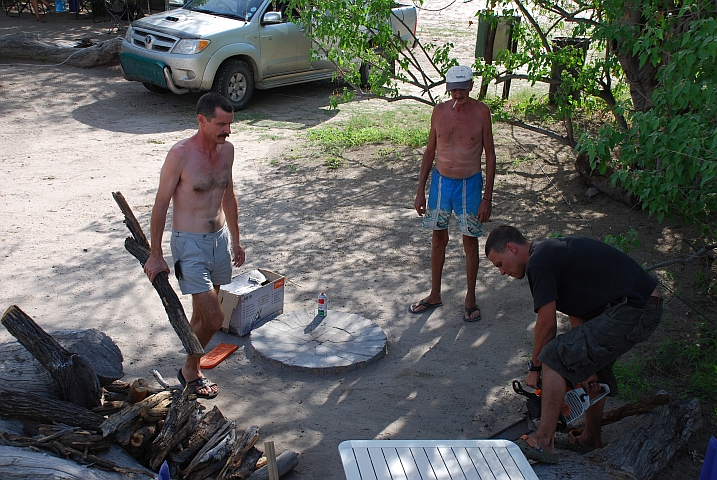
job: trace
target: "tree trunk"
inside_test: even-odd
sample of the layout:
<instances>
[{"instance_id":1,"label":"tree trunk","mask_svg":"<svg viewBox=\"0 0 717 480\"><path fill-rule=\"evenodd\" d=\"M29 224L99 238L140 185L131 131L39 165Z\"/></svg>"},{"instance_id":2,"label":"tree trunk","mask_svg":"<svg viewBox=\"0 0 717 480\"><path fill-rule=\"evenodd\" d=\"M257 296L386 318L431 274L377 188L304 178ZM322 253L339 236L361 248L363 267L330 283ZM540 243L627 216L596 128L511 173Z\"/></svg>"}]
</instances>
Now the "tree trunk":
<instances>
[{"instance_id":1,"label":"tree trunk","mask_svg":"<svg viewBox=\"0 0 717 480\"><path fill-rule=\"evenodd\" d=\"M85 68L118 63L122 40L121 36L86 48L61 47L50 42L40 41L38 34L24 33L15 33L0 37L0 58L15 58L32 60L36 62L41 60L46 62L63 63L77 67Z\"/></svg>"},{"instance_id":2,"label":"tree trunk","mask_svg":"<svg viewBox=\"0 0 717 480\"><path fill-rule=\"evenodd\" d=\"M50 373L57 384L61 393L62 399L89 409L101 405L102 393L98 379L90 362L80 355L70 353L42 329L27 315L15 305L7 309L2 318L2 323L8 330Z\"/></svg>"},{"instance_id":3,"label":"tree trunk","mask_svg":"<svg viewBox=\"0 0 717 480\"><path fill-rule=\"evenodd\" d=\"M624 72L629 85L634 108L635 111L642 112L649 110L652 106L651 97L657 86L656 73L656 69L648 60L644 65L640 66L640 60L638 56L633 54L632 49L627 48L616 41L613 42L612 48ZM638 28L645 23L640 9L641 5L637 3L625 2L625 14L619 23L623 26L631 26Z\"/></svg>"}]
</instances>

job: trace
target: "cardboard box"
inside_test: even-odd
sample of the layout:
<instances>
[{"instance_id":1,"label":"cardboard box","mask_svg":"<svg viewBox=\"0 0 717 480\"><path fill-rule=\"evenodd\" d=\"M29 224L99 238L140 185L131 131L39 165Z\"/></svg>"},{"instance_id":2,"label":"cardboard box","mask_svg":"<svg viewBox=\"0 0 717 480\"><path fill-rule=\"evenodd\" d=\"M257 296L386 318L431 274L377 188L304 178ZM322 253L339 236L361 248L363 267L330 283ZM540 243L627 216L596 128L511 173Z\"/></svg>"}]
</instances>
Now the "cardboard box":
<instances>
[{"instance_id":1,"label":"cardboard box","mask_svg":"<svg viewBox=\"0 0 717 480\"><path fill-rule=\"evenodd\" d=\"M246 336L259 322L268 317L275 314L283 313L285 277L269 270L258 269L240 275L233 278L230 284L221 286L219 293L219 298L224 314L223 330L235 335Z\"/></svg>"}]
</instances>

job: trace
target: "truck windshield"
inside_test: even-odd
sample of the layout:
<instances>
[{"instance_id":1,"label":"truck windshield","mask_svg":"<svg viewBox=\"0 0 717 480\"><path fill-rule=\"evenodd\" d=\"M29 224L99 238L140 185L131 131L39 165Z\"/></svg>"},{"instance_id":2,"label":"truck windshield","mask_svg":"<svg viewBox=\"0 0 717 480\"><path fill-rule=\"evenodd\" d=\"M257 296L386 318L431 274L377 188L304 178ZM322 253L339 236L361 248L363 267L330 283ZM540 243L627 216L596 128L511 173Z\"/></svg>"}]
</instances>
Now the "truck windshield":
<instances>
[{"instance_id":1,"label":"truck windshield","mask_svg":"<svg viewBox=\"0 0 717 480\"><path fill-rule=\"evenodd\" d=\"M189 10L243 20L250 21L264 2L264 0L190 0L183 8Z\"/></svg>"}]
</instances>

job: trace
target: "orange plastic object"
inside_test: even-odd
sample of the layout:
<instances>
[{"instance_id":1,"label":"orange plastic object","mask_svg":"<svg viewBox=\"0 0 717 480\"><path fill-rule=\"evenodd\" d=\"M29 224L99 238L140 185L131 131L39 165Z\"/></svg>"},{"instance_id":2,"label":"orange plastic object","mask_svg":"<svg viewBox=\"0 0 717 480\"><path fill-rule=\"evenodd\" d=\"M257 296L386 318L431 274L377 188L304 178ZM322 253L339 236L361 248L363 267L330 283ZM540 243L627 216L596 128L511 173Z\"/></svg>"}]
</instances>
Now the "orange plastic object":
<instances>
[{"instance_id":1,"label":"orange plastic object","mask_svg":"<svg viewBox=\"0 0 717 480\"><path fill-rule=\"evenodd\" d=\"M200 368L205 369L209 369L213 368L225 359L233 352L238 349L238 345L223 343L221 343L203 356L200 361Z\"/></svg>"}]
</instances>

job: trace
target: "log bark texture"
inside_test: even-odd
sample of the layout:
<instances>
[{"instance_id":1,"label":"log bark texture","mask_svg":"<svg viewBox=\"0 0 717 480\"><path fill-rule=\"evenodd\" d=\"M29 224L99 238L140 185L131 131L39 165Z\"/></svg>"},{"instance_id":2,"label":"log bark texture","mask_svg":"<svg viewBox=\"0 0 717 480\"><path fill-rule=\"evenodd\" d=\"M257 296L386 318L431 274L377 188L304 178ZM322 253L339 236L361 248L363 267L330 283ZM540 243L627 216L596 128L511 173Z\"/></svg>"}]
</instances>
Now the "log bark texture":
<instances>
[{"instance_id":1,"label":"log bark texture","mask_svg":"<svg viewBox=\"0 0 717 480\"><path fill-rule=\"evenodd\" d=\"M60 391L58 386L50 373L22 344L16 341L0 344L0 390L29 391L49 398L60 399ZM79 353L91 363L101 386L106 386L124 375L122 364L123 358L119 349L112 339L100 331L95 329L87 330L67 330L48 332L63 348L72 353Z\"/></svg>"},{"instance_id":2,"label":"log bark texture","mask_svg":"<svg viewBox=\"0 0 717 480\"><path fill-rule=\"evenodd\" d=\"M683 401L672 397L671 402L636 418L635 424L625 430L618 440L611 443L607 446L584 455L559 449L560 463L553 465L537 464L532 467L540 480L560 480L568 478L579 478L583 480L623 479L638 480L652 480L662 470L676 452L702 424L702 420L697 399Z\"/></svg>"},{"instance_id":3,"label":"log bark texture","mask_svg":"<svg viewBox=\"0 0 717 480\"><path fill-rule=\"evenodd\" d=\"M198 413L200 405L197 401L195 396L189 394L189 389L186 389L181 392L174 392L172 405L168 413L162 429L155 439L152 444L152 450L153 454L149 465L152 470L159 470L164 460L173 448L186 439L197 426L199 419Z\"/></svg>"},{"instance_id":4,"label":"log bark texture","mask_svg":"<svg viewBox=\"0 0 717 480\"><path fill-rule=\"evenodd\" d=\"M235 421L229 421L220 429L215 434L195 456L183 473L185 478L202 478L200 472L211 462L216 463L224 457L224 454L228 455L236 442L236 425ZM219 470L223 466L223 462L215 471Z\"/></svg>"},{"instance_id":5,"label":"log bark texture","mask_svg":"<svg viewBox=\"0 0 717 480\"><path fill-rule=\"evenodd\" d=\"M252 447L244 456L239 467L231 469L225 474L224 480L245 480L250 476L258 465L259 460L263 455L259 450L254 447Z\"/></svg>"},{"instance_id":6,"label":"log bark texture","mask_svg":"<svg viewBox=\"0 0 717 480\"><path fill-rule=\"evenodd\" d=\"M184 449L171 455L171 460L182 467L186 467L188 463L205 444L213 437L215 433L228 422L217 406L215 405L212 410L202 417L197 427L187 440Z\"/></svg>"},{"instance_id":7,"label":"log bark texture","mask_svg":"<svg viewBox=\"0 0 717 480\"><path fill-rule=\"evenodd\" d=\"M118 63L122 40L121 36L86 48L63 47L47 41L40 40L39 35L30 33L18 33L0 36L0 58L15 58L56 63L62 63L76 67L87 68Z\"/></svg>"},{"instance_id":8,"label":"log bark texture","mask_svg":"<svg viewBox=\"0 0 717 480\"><path fill-rule=\"evenodd\" d=\"M2 318L2 323L13 336L49 371L59 388L62 399L89 409L100 405L102 397L101 387L92 365L83 357L77 354L70 353L41 328L26 314L18 306L14 305L7 309Z\"/></svg>"},{"instance_id":9,"label":"log bark texture","mask_svg":"<svg viewBox=\"0 0 717 480\"><path fill-rule=\"evenodd\" d=\"M298 465L299 459L299 454L288 450L281 453L277 458L277 465L279 476L280 477L284 475ZM248 480L269 480L269 472L267 467L265 466L252 473L248 478Z\"/></svg>"},{"instance_id":10,"label":"log bark texture","mask_svg":"<svg viewBox=\"0 0 717 480\"><path fill-rule=\"evenodd\" d=\"M166 400L171 398L171 392L160 392L126 408L108 418L101 423L100 428L105 437L121 429L130 424L134 423L144 410L148 410L156 406Z\"/></svg>"},{"instance_id":11,"label":"log bark texture","mask_svg":"<svg viewBox=\"0 0 717 480\"><path fill-rule=\"evenodd\" d=\"M54 480L58 479L69 480L121 480L126 477L119 473L90 469L79 465L71 460L67 460L41 452L37 452L21 448L8 446L0 446L0 477L4 480ZM148 476L138 478L152 478Z\"/></svg>"},{"instance_id":12,"label":"log bark texture","mask_svg":"<svg viewBox=\"0 0 717 480\"><path fill-rule=\"evenodd\" d=\"M234 470L238 470L241 465L244 458L248 451L253 448L256 443L259 439L259 426L251 426L246 428L241 438L238 440L233 449L215 480L224 480L227 476L228 472Z\"/></svg>"},{"instance_id":13,"label":"log bark texture","mask_svg":"<svg viewBox=\"0 0 717 480\"><path fill-rule=\"evenodd\" d=\"M0 414L9 418L38 421L42 423L51 423L55 422L73 426L77 426L88 429L98 429L103 420L101 416L85 408L70 402L49 399L38 395L22 392L2 391L0 395Z\"/></svg>"},{"instance_id":14,"label":"log bark texture","mask_svg":"<svg viewBox=\"0 0 717 480\"><path fill-rule=\"evenodd\" d=\"M191 327L178 297L169 283L167 272L159 272L152 283L155 289L160 296L171 325L179 337L188 355L195 357L200 357L205 354L203 348ZM125 239L125 248L144 266L150 254L150 245L130 207L120 192L113 192L113 197L120 208L125 217L124 222L134 237Z\"/></svg>"}]
</instances>

